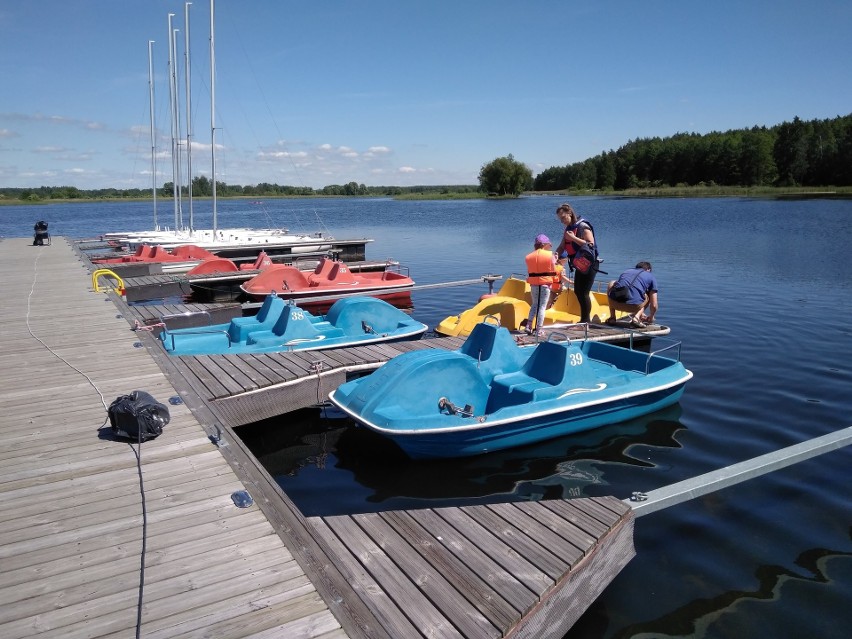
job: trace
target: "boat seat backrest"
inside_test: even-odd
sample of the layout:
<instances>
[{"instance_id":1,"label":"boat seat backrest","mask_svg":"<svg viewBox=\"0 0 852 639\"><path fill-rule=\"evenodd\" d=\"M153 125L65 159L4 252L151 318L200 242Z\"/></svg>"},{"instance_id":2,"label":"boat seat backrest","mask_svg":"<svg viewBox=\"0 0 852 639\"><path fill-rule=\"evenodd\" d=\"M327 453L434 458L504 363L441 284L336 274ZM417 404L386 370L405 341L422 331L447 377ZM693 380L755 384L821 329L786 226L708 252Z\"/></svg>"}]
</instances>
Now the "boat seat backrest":
<instances>
[{"instance_id":1,"label":"boat seat backrest","mask_svg":"<svg viewBox=\"0 0 852 639\"><path fill-rule=\"evenodd\" d=\"M565 313L576 316L578 321L581 316L581 311L578 299L573 289L565 289L559 294L551 308L556 312Z\"/></svg>"},{"instance_id":2,"label":"boat seat backrest","mask_svg":"<svg viewBox=\"0 0 852 639\"><path fill-rule=\"evenodd\" d=\"M272 332L286 341L294 339L309 339L317 337L320 334L312 321L313 317L312 314L296 306L287 306L279 316L278 320L272 328Z\"/></svg>"},{"instance_id":3,"label":"boat seat backrest","mask_svg":"<svg viewBox=\"0 0 852 639\"><path fill-rule=\"evenodd\" d=\"M264 322L271 318L277 318L284 309L287 304L283 299L275 295L268 295L264 300L264 301L255 317L260 322Z\"/></svg>"},{"instance_id":4,"label":"boat seat backrest","mask_svg":"<svg viewBox=\"0 0 852 639\"><path fill-rule=\"evenodd\" d=\"M318 286L332 284L340 284L355 283L356 281L354 276L345 263L337 262L330 260L325 260L325 264L320 263L314 273L307 278L311 286Z\"/></svg>"},{"instance_id":5,"label":"boat seat backrest","mask_svg":"<svg viewBox=\"0 0 852 639\"><path fill-rule=\"evenodd\" d=\"M567 363L568 349L565 343L546 341L538 345L523 367L523 372L528 376L551 385L558 385L562 383L565 377Z\"/></svg>"},{"instance_id":6,"label":"boat seat backrest","mask_svg":"<svg viewBox=\"0 0 852 639\"><path fill-rule=\"evenodd\" d=\"M526 301L527 303L531 303L531 293L529 285L526 281L513 277L511 277L505 281L498 292L498 296L504 296Z\"/></svg>"},{"instance_id":7,"label":"boat seat backrest","mask_svg":"<svg viewBox=\"0 0 852 639\"><path fill-rule=\"evenodd\" d=\"M479 360L488 359L491 355L493 349L498 327L492 324L478 323L473 329L467 339L458 350L464 354Z\"/></svg>"},{"instance_id":8,"label":"boat seat backrest","mask_svg":"<svg viewBox=\"0 0 852 639\"><path fill-rule=\"evenodd\" d=\"M270 257L265 251L261 251L253 264L250 268L252 270L260 270L271 265L273 263Z\"/></svg>"},{"instance_id":9,"label":"boat seat backrest","mask_svg":"<svg viewBox=\"0 0 852 639\"><path fill-rule=\"evenodd\" d=\"M345 263L341 262L337 262L334 266L332 270L330 279L336 282L355 282L356 280L355 275Z\"/></svg>"},{"instance_id":10,"label":"boat seat backrest","mask_svg":"<svg viewBox=\"0 0 852 639\"><path fill-rule=\"evenodd\" d=\"M256 315L252 317L239 317L231 320L228 331L232 341L239 342L245 341L252 332L270 330L275 324L287 305L281 298L273 295L269 295L265 299L261 307Z\"/></svg>"},{"instance_id":11,"label":"boat seat backrest","mask_svg":"<svg viewBox=\"0 0 852 639\"><path fill-rule=\"evenodd\" d=\"M508 330L490 323L481 322L475 326L466 340L458 350L463 354L468 356L477 361L488 384L495 374L519 370L526 356L517 345Z\"/></svg>"},{"instance_id":12,"label":"boat seat backrest","mask_svg":"<svg viewBox=\"0 0 852 639\"><path fill-rule=\"evenodd\" d=\"M150 258L157 259L163 259L167 260L173 257L166 249L159 245L157 245L152 248L150 255Z\"/></svg>"}]
</instances>

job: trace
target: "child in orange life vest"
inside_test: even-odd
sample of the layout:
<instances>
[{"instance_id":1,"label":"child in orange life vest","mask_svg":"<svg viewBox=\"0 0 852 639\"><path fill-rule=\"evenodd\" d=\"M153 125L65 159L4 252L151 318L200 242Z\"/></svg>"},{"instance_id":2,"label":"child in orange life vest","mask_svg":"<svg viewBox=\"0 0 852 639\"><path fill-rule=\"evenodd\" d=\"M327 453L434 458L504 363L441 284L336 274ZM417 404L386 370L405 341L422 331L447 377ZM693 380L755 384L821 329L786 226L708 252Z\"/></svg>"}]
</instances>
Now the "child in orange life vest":
<instances>
[{"instance_id":1,"label":"child in orange life vest","mask_svg":"<svg viewBox=\"0 0 852 639\"><path fill-rule=\"evenodd\" d=\"M530 334L535 330L539 336L544 323L544 315L548 305L553 280L556 275L555 265L556 267L555 257L552 251L552 245L548 237L542 233L535 237L534 251L528 254L525 258L528 273L527 282L531 285L532 301L529 314L525 324L527 333Z\"/></svg>"},{"instance_id":2,"label":"child in orange life vest","mask_svg":"<svg viewBox=\"0 0 852 639\"><path fill-rule=\"evenodd\" d=\"M556 275L554 276L551 288L550 299L546 308L552 307L563 288L569 288L573 281L569 278L565 269L565 265L567 262L567 256L563 257L557 258L555 268Z\"/></svg>"}]
</instances>

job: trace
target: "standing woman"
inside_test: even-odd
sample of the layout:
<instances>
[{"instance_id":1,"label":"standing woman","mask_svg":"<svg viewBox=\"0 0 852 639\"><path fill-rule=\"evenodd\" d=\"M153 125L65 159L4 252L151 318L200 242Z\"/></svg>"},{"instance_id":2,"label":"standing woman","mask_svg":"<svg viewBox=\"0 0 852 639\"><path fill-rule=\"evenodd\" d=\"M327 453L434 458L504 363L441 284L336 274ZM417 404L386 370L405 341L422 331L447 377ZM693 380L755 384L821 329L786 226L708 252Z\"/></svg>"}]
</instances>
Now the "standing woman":
<instances>
[{"instance_id":1,"label":"standing woman","mask_svg":"<svg viewBox=\"0 0 852 639\"><path fill-rule=\"evenodd\" d=\"M558 256L567 255L570 267L573 271L573 259L581 245L587 245L594 250L595 239L592 225L578 215L567 202L559 206L556 212L557 217L565 226L562 239L557 248ZM578 271L574 272L574 289L581 311L580 323L590 323L591 300L590 295L597 272L597 264L593 263L586 274Z\"/></svg>"}]
</instances>

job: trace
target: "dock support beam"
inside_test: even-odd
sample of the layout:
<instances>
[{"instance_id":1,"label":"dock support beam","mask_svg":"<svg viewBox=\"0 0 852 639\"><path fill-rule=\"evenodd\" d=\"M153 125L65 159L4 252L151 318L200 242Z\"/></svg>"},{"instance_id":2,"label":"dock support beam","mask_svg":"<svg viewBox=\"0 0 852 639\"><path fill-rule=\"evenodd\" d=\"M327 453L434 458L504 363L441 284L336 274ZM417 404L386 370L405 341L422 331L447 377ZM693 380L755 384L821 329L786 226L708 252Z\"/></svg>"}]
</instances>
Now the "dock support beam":
<instances>
[{"instance_id":1,"label":"dock support beam","mask_svg":"<svg viewBox=\"0 0 852 639\"><path fill-rule=\"evenodd\" d=\"M736 484L741 482L848 445L852 443L852 426L844 429L708 473L646 493L635 493L631 498L623 500L633 508L635 515L639 517Z\"/></svg>"}]
</instances>

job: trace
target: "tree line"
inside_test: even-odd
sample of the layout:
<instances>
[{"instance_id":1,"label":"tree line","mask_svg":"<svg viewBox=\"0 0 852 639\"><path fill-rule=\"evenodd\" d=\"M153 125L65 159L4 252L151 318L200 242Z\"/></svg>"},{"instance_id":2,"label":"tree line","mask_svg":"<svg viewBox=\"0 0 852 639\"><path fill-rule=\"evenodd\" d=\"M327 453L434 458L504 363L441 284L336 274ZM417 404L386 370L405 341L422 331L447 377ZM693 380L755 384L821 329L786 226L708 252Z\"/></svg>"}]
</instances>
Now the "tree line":
<instances>
[{"instance_id":1,"label":"tree line","mask_svg":"<svg viewBox=\"0 0 852 639\"><path fill-rule=\"evenodd\" d=\"M331 184L320 189L267 183L252 185L232 185L216 180L216 196L227 197L275 197L290 196L299 197L322 196L393 196L461 193L474 193L479 191L479 187L472 185L441 185L404 187L396 186L368 186L354 182L341 185ZM33 202L54 200L95 199L151 199L151 189L132 188L128 189L109 188L85 190L70 186L42 186L34 188L0 188L0 199ZM212 197L212 182L204 175L192 179L192 197ZM165 199L172 198L174 193L174 182L167 182L157 190L157 197ZM188 186L181 186L181 197L189 196Z\"/></svg>"},{"instance_id":2,"label":"tree line","mask_svg":"<svg viewBox=\"0 0 852 639\"><path fill-rule=\"evenodd\" d=\"M803 187L852 185L852 114L831 119L804 121L798 118L770 128L758 127L705 134L681 133L665 138L654 137L632 140L615 151L604 152L593 158L561 167L550 167L536 176L532 184L534 191L572 190L619 190L654 187L711 185L749 187L756 186Z\"/></svg>"}]
</instances>

